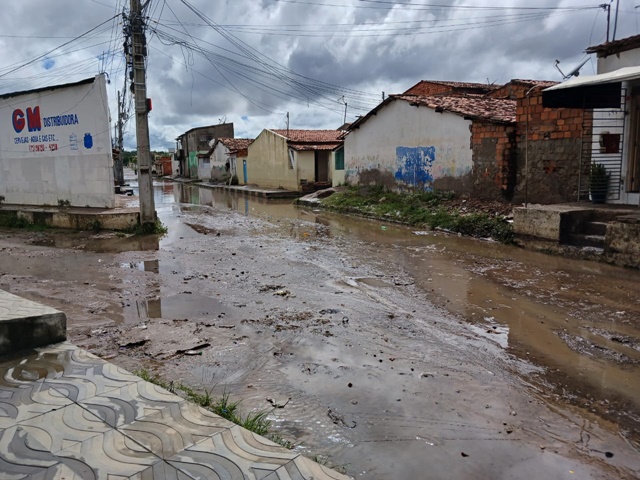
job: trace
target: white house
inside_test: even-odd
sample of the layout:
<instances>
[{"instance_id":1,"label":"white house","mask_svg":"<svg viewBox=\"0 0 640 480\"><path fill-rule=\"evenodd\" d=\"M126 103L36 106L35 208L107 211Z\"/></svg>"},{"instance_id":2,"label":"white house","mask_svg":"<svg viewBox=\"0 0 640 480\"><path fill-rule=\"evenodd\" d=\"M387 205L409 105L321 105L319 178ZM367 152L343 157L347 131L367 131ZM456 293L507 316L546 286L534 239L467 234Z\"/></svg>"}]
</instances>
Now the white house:
<instances>
[{"instance_id":1,"label":"white house","mask_svg":"<svg viewBox=\"0 0 640 480\"><path fill-rule=\"evenodd\" d=\"M248 148L254 139L238 138L218 138L213 143L209 152L210 162L210 177L212 181L223 181L236 175L240 184L246 184L246 161L248 153Z\"/></svg>"},{"instance_id":2,"label":"white house","mask_svg":"<svg viewBox=\"0 0 640 480\"><path fill-rule=\"evenodd\" d=\"M544 105L559 107L574 107L585 108L588 112L593 108L592 133L586 140L584 150L588 161L601 164L605 166L610 175L610 181L607 202L632 205L640 205L640 34L588 48L585 52L597 55L597 74L590 76L578 76L544 91ZM584 191L588 190L585 177Z\"/></svg>"},{"instance_id":3,"label":"white house","mask_svg":"<svg viewBox=\"0 0 640 480\"><path fill-rule=\"evenodd\" d=\"M248 148L248 155L242 180L246 183L251 183L267 188L282 188L290 190L303 190L330 186L332 182L332 166L333 152L341 146L343 142L341 138L344 132L339 130L322 130L264 129Z\"/></svg>"},{"instance_id":4,"label":"white house","mask_svg":"<svg viewBox=\"0 0 640 480\"><path fill-rule=\"evenodd\" d=\"M472 138L473 127L476 122L480 125L496 125L496 131L508 128L515 124L516 107L514 100L489 98L485 96L463 94L431 96L402 94L390 96L366 115L350 125L344 146L344 180L349 183L363 185L374 184L396 189L435 189L451 191L458 193L471 193L479 171L474 171L474 152ZM495 147L492 143L491 160L495 164Z\"/></svg>"}]
</instances>

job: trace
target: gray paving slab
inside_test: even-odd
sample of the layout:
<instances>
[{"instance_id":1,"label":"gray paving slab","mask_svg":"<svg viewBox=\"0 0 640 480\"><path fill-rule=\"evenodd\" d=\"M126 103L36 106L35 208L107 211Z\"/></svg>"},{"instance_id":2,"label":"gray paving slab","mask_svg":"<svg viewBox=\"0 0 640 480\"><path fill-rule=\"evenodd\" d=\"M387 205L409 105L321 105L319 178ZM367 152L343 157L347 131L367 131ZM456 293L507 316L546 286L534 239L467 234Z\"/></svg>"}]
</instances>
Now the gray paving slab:
<instances>
[{"instance_id":1,"label":"gray paving slab","mask_svg":"<svg viewBox=\"0 0 640 480\"><path fill-rule=\"evenodd\" d=\"M27 300L0 289L0 355L5 355L17 352L21 350L33 348L60 342L66 340L66 315L62 312L41 304Z\"/></svg>"},{"instance_id":2,"label":"gray paving slab","mask_svg":"<svg viewBox=\"0 0 640 480\"><path fill-rule=\"evenodd\" d=\"M264 480L289 479L342 480L347 478L228 421L204 409L68 343L62 343L29 351L0 360L0 479L68 480L77 479L133 479L140 480L163 479L182 480L193 479Z\"/></svg>"}]
</instances>

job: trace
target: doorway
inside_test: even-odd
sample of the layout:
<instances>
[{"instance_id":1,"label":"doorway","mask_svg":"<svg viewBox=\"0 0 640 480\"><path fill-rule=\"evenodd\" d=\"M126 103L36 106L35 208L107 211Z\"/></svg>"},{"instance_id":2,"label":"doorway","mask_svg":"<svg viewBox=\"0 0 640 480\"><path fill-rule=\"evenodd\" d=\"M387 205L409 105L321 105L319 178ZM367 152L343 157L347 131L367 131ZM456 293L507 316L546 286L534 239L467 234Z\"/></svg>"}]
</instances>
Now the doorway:
<instances>
[{"instance_id":1,"label":"doorway","mask_svg":"<svg viewBox=\"0 0 640 480\"><path fill-rule=\"evenodd\" d=\"M631 119L630 130L630 148L628 160L626 184L628 193L636 193L640 192L640 88L637 87L633 89L630 105L630 115Z\"/></svg>"},{"instance_id":2,"label":"doorway","mask_svg":"<svg viewBox=\"0 0 640 480\"><path fill-rule=\"evenodd\" d=\"M329 182L329 163L330 151L315 151L315 182Z\"/></svg>"}]
</instances>

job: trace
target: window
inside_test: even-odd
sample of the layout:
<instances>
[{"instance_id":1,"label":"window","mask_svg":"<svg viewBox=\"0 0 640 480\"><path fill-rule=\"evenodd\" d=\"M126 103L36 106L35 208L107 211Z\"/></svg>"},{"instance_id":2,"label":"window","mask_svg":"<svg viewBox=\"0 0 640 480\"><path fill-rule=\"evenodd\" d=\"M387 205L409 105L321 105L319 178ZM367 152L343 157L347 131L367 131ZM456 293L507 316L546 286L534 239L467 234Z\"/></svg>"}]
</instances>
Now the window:
<instances>
[{"instance_id":1,"label":"window","mask_svg":"<svg viewBox=\"0 0 640 480\"><path fill-rule=\"evenodd\" d=\"M292 169L295 167L294 156L294 151L291 149L288 150L289 156L289 168Z\"/></svg>"},{"instance_id":2,"label":"window","mask_svg":"<svg viewBox=\"0 0 640 480\"><path fill-rule=\"evenodd\" d=\"M344 148L342 147L335 152L335 170L344 170Z\"/></svg>"}]
</instances>

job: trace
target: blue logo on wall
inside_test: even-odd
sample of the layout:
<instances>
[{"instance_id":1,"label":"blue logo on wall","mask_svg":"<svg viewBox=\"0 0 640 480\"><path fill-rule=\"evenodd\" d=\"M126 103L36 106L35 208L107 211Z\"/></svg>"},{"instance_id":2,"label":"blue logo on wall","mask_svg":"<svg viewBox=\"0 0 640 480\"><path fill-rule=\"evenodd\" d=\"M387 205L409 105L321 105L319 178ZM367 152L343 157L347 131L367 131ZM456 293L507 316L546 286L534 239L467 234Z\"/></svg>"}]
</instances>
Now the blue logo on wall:
<instances>
[{"instance_id":1,"label":"blue logo on wall","mask_svg":"<svg viewBox=\"0 0 640 480\"><path fill-rule=\"evenodd\" d=\"M431 189L433 180L431 172L431 168L435 160L436 152L434 145L427 147L396 147L396 166L395 179L403 183L416 187L421 187L426 190Z\"/></svg>"},{"instance_id":2,"label":"blue logo on wall","mask_svg":"<svg viewBox=\"0 0 640 480\"><path fill-rule=\"evenodd\" d=\"M84 138L84 147L87 149L91 149L93 146L93 139L90 133L85 133Z\"/></svg>"}]
</instances>

